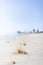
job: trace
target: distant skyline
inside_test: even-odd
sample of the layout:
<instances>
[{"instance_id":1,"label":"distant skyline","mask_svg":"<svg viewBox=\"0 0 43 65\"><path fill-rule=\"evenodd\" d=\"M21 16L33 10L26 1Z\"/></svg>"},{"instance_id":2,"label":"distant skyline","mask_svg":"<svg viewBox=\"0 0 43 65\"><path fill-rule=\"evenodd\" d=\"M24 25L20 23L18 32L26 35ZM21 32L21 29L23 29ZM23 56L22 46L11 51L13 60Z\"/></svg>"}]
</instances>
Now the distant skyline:
<instances>
[{"instance_id":1,"label":"distant skyline","mask_svg":"<svg viewBox=\"0 0 43 65\"><path fill-rule=\"evenodd\" d=\"M42 30L43 30L43 0L0 0L0 35L7 35L16 33L18 30L23 31L32 31L33 29L33 28L37 30L37 29Z\"/></svg>"}]
</instances>

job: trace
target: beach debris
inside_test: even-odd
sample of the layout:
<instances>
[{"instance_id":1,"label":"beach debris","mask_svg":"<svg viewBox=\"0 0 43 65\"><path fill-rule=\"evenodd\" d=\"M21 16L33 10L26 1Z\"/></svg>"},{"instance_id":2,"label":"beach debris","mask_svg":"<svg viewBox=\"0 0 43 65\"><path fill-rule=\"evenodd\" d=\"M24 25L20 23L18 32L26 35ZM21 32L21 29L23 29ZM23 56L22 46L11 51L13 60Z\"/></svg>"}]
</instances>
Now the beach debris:
<instances>
[{"instance_id":1,"label":"beach debris","mask_svg":"<svg viewBox=\"0 0 43 65\"><path fill-rule=\"evenodd\" d=\"M18 50L18 54L26 54L28 53L22 50Z\"/></svg>"},{"instance_id":2,"label":"beach debris","mask_svg":"<svg viewBox=\"0 0 43 65\"><path fill-rule=\"evenodd\" d=\"M27 44L23 43L24 46L27 46L25 45Z\"/></svg>"},{"instance_id":3,"label":"beach debris","mask_svg":"<svg viewBox=\"0 0 43 65\"><path fill-rule=\"evenodd\" d=\"M15 54L27 54L26 50L25 52L25 47L23 47L27 45L26 44L25 42L20 42L18 47L15 52L12 53Z\"/></svg>"},{"instance_id":4,"label":"beach debris","mask_svg":"<svg viewBox=\"0 0 43 65\"><path fill-rule=\"evenodd\" d=\"M17 62L13 61L9 63L11 64L9 65L13 64L17 64L15 63Z\"/></svg>"},{"instance_id":5,"label":"beach debris","mask_svg":"<svg viewBox=\"0 0 43 65\"><path fill-rule=\"evenodd\" d=\"M15 60L14 62L13 60L12 64L16 64Z\"/></svg>"},{"instance_id":6,"label":"beach debris","mask_svg":"<svg viewBox=\"0 0 43 65\"><path fill-rule=\"evenodd\" d=\"M19 49L14 53L12 54L27 54L27 52L23 50Z\"/></svg>"}]
</instances>

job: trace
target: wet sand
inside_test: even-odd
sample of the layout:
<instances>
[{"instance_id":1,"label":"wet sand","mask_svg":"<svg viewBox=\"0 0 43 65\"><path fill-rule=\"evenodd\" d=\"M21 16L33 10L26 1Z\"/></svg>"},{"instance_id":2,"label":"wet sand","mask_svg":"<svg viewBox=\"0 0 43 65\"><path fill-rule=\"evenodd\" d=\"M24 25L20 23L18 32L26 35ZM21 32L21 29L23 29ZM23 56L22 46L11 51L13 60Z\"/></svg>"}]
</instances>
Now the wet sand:
<instances>
[{"instance_id":1,"label":"wet sand","mask_svg":"<svg viewBox=\"0 0 43 65\"><path fill-rule=\"evenodd\" d=\"M12 38L2 38L4 39L0 38L0 65L43 65L43 33L37 33L39 34L36 33L34 34L22 34L18 35L18 37L16 39ZM28 54L23 53L25 52ZM18 51L19 49L19 53Z\"/></svg>"}]
</instances>

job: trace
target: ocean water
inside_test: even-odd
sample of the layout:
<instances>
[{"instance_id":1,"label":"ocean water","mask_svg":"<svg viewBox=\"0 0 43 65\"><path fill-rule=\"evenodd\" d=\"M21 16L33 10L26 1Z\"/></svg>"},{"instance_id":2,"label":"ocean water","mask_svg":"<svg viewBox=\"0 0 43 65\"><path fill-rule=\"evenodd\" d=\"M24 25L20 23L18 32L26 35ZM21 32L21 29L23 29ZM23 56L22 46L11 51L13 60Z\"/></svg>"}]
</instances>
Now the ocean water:
<instances>
[{"instance_id":1,"label":"ocean water","mask_svg":"<svg viewBox=\"0 0 43 65\"><path fill-rule=\"evenodd\" d=\"M20 34L22 35L18 35L14 37L0 37L0 65L43 65L43 34ZM25 54L16 54L14 53L18 50L16 49L21 49L26 51L27 52L26 56ZM23 43L27 44L25 45L27 46L23 46ZM15 62L15 64L12 63ZM21 47L20 45L21 43Z\"/></svg>"}]
</instances>

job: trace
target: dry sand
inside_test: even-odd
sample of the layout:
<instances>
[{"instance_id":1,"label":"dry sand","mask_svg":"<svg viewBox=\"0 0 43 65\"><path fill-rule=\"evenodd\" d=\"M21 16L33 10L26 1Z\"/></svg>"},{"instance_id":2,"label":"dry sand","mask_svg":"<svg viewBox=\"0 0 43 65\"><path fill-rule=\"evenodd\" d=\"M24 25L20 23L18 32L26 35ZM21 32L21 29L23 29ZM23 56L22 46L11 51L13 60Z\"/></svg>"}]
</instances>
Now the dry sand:
<instances>
[{"instance_id":1,"label":"dry sand","mask_svg":"<svg viewBox=\"0 0 43 65\"><path fill-rule=\"evenodd\" d=\"M34 34L22 34L18 35L18 37L16 39L12 38L2 38L4 39L0 38L0 65L43 65L43 33L36 33ZM26 53L27 54L24 53L25 51ZM19 53L18 51L19 49Z\"/></svg>"}]
</instances>

